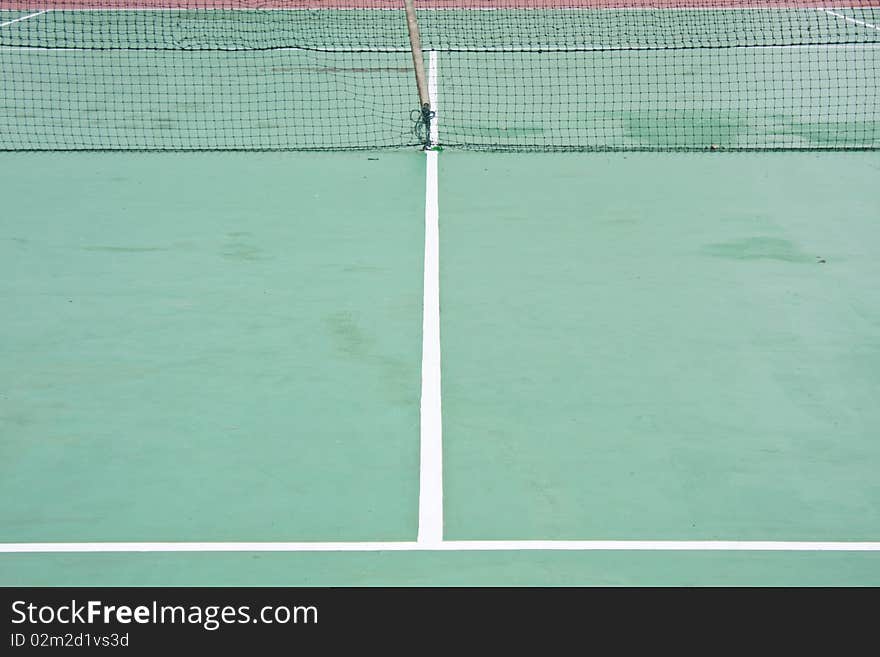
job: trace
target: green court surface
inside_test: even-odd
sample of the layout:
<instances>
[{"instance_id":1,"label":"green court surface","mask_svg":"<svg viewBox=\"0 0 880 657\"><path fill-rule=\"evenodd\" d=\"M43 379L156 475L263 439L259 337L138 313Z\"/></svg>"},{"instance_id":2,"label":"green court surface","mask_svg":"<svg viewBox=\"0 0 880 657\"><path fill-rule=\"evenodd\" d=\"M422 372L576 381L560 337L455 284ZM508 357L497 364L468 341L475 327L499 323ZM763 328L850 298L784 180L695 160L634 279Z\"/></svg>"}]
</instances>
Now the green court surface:
<instances>
[{"instance_id":1,"label":"green court surface","mask_svg":"<svg viewBox=\"0 0 880 657\"><path fill-rule=\"evenodd\" d=\"M425 154L414 152L350 154L6 154L0 158L3 205L0 234L0 543L26 547L0 553L0 583L8 585L704 585L880 585L880 551L541 549L502 548L506 540L876 542L880 536L880 487L877 483L880 371L880 267L874 253L879 238L878 154L549 154L525 156L447 152L439 154L440 291L443 413L443 539L500 541L490 550L308 551L161 552L148 547L152 542L413 542L419 529L420 401L425 230ZM28 544L139 542L141 551L36 552Z\"/></svg>"},{"instance_id":2,"label":"green court surface","mask_svg":"<svg viewBox=\"0 0 880 657\"><path fill-rule=\"evenodd\" d=\"M444 155L441 188L445 462L448 505L457 511L446 519L446 538L700 538L871 540L880 531L880 486L877 481L880 375L880 290L867 282L880 278L874 247L879 237L880 201L868 191L878 180L877 156L653 156L562 158L501 156L484 159Z\"/></svg>"},{"instance_id":3,"label":"green court surface","mask_svg":"<svg viewBox=\"0 0 880 657\"><path fill-rule=\"evenodd\" d=\"M233 540L246 536L259 540L385 540L408 537L416 517L410 501L417 495L418 429L422 232L419 197L411 191L424 183L412 156L346 159L263 156L41 156L0 158L5 188L2 227L2 321L3 439L0 522L4 541Z\"/></svg>"},{"instance_id":4,"label":"green court surface","mask_svg":"<svg viewBox=\"0 0 880 657\"><path fill-rule=\"evenodd\" d=\"M0 573L4 585L41 586L512 586L880 586L880 554L873 552L786 552L635 552L601 551L573 552L554 551L508 552L290 553L178 554L42 554L0 555Z\"/></svg>"}]
</instances>

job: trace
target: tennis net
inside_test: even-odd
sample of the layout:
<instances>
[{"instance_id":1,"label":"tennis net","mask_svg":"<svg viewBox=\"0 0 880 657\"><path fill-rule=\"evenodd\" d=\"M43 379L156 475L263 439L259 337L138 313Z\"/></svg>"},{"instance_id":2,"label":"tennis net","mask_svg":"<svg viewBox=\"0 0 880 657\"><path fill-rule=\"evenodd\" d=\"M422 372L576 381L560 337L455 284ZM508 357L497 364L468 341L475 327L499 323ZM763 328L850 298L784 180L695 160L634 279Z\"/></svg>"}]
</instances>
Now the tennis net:
<instances>
[{"instance_id":1,"label":"tennis net","mask_svg":"<svg viewBox=\"0 0 880 657\"><path fill-rule=\"evenodd\" d=\"M0 0L0 150L321 150L437 146L492 150L755 150L880 148L880 0L832 0L825 6L802 0L417 0L415 5L431 111L421 112L403 0Z\"/></svg>"}]
</instances>

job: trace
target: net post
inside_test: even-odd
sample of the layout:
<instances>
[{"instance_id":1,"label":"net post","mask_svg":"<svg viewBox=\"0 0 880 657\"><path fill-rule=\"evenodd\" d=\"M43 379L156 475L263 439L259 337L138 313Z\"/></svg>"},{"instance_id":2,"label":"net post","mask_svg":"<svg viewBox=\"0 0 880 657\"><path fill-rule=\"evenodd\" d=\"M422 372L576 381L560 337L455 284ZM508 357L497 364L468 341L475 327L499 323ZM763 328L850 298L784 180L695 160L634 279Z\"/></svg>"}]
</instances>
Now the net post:
<instances>
[{"instance_id":1,"label":"net post","mask_svg":"<svg viewBox=\"0 0 880 657\"><path fill-rule=\"evenodd\" d=\"M419 29L413 0L404 0L404 4L407 22L410 43L420 104L420 118L424 131L424 146L429 149L432 145L430 125L433 114L431 108Z\"/></svg>"}]
</instances>

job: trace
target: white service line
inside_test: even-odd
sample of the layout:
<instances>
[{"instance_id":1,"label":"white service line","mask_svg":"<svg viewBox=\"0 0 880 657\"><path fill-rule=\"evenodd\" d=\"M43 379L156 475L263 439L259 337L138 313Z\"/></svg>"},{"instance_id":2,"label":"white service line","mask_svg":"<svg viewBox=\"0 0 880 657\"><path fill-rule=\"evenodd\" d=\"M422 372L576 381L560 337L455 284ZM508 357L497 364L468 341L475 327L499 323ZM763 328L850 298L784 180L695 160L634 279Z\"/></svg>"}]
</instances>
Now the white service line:
<instances>
[{"instance_id":1,"label":"white service line","mask_svg":"<svg viewBox=\"0 0 880 657\"><path fill-rule=\"evenodd\" d=\"M422 370L420 416L420 463L419 516L417 539L418 544L435 545L443 540L443 485L440 323L439 278L438 153L429 148L426 152L425 219L425 237L424 260ZM428 87L431 110L436 112L437 94L437 55L432 50L429 61ZM431 122L430 145L436 144L437 123L436 115Z\"/></svg>"},{"instance_id":2,"label":"white service line","mask_svg":"<svg viewBox=\"0 0 880 657\"><path fill-rule=\"evenodd\" d=\"M54 543L0 543L0 553L126 553L239 552L402 552L447 551L455 552L482 551L643 551L660 552L683 551L748 552L880 552L880 542L836 541L745 541L603 540L509 540L489 540L485 541L395 542L130 542Z\"/></svg>"},{"instance_id":3,"label":"white service line","mask_svg":"<svg viewBox=\"0 0 880 657\"><path fill-rule=\"evenodd\" d=\"M880 30L880 26L853 18L847 16L828 9L821 9L821 11L836 17L855 24L866 27L871 29Z\"/></svg>"},{"instance_id":4,"label":"white service line","mask_svg":"<svg viewBox=\"0 0 880 657\"><path fill-rule=\"evenodd\" d=\"M20 22L49 12L49 9L40 11L8 21L0 23L0 28Z\"/></svg>"}]
</instances>

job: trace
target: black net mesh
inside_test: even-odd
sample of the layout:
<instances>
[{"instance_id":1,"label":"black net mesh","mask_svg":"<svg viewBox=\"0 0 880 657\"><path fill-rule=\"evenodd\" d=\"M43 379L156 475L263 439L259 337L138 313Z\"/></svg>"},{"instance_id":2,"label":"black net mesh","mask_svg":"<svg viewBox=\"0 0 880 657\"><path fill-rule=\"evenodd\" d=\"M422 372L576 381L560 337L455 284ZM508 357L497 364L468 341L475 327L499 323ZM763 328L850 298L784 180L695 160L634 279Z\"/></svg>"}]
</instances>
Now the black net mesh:
<instances>
[{"instance_id":1,"label":"black net mesh","mask_svg":"<svg viewBox=\"0 0 880 657\"><path fill-rule=\"evenodd\" d=\"M499 2L464 0L415 0L433 109L433 142L442 146L498 150L696 150L877 149L880 145L880 0L842 0L820 9L800 0L619 0L507 0ZM422 145L432 137L421 115L402 0L269 1L227 0L114 0L41 2L0 0L0 150L302 150L390 148Z\"/></svg>"}]
</instances>

